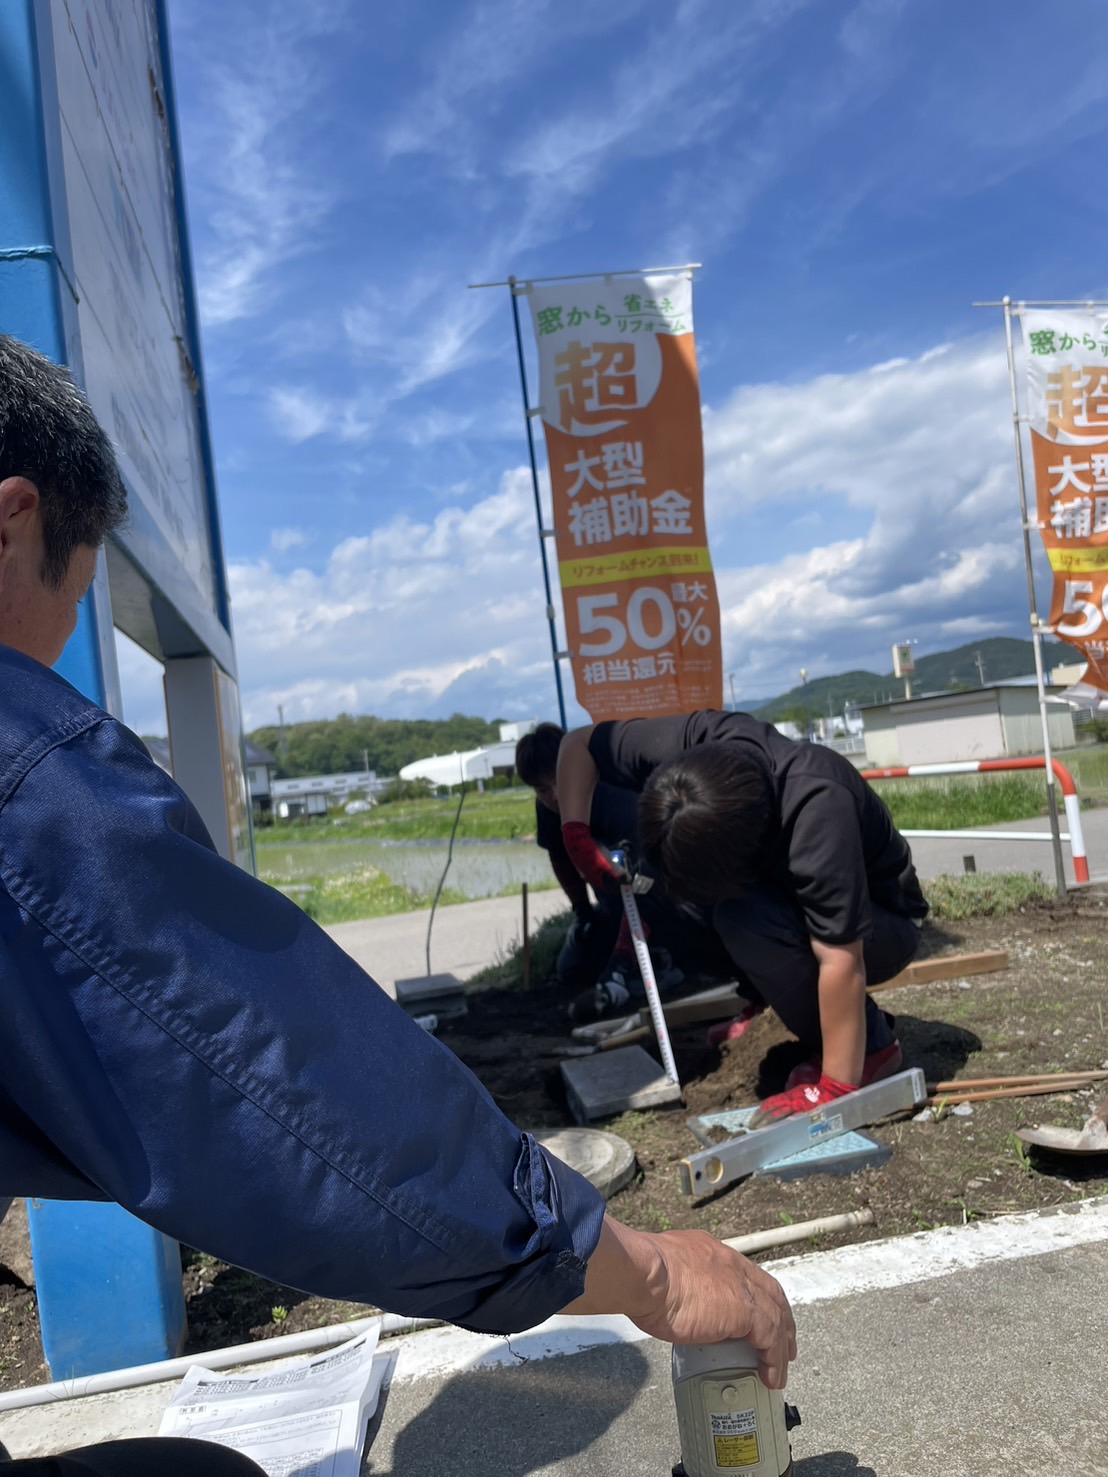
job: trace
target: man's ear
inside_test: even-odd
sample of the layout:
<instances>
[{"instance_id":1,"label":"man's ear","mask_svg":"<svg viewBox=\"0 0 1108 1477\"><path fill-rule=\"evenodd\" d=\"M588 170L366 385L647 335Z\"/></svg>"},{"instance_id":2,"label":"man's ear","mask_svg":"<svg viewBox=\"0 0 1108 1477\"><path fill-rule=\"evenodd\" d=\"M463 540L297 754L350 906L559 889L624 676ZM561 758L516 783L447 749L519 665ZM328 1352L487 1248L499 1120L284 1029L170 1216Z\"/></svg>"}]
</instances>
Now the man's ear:
<instances>
[{"instance_id":1,"label":"man's ear","mask_svg":"<svg viewBox=\"0 0 1108 1477\"><path fill-rule=\"evenodd\" d=\"M32 521L39 508L41 499L37 486L29 479L19 476L13 476L0 481L0 542L21 534L25 526Z\"/></svg>"},{"instance_id":2,"label":"man's ear","mask_svg":"<svg viewBox=\"0 0 1108 1477\"><path fill-rule=\"evenodd\" d=\"M37 486L27 478L16 476L0 481L0 587L18 550L25 545L37 527L41 499Z\"/></svg>"}]
</instances>

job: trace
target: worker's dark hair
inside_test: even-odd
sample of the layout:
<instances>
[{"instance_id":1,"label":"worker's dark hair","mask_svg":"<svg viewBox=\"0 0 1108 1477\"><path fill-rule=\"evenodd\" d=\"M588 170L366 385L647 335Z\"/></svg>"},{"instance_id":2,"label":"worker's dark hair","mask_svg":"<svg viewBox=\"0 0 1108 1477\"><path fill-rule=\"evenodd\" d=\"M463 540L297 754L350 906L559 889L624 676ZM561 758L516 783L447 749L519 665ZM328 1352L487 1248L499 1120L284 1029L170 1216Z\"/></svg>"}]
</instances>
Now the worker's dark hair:
<instances>
[{"instance_id":1,"label":"worker's dark hair","mask_svg":"<svg viewBox=\"0 0 1108 1477\"><path fill-rule=\"evenodd\" d=\"M769 769L760 755L743 745L719 742L694 748L653 770L638 803L639 851L670 895L682 901L708 906L736 895L762 873L775 815Z\"/></svg>"},{"instance_id":2,"label":"worker's dark hair","mask_svg":"<svg viewBox=\"0 0 1108 1477\"><path fill-rule=\"evenodd\" d=\"M522 781L533 788L554 776L556 771L558 754L565 731L557 724L548 722L540 724L531 732L522 736L517 742L515 754L515 770Z\"/></svg>"},{"instance_id":3,"label":"worker's dark hair","mask_svg":"<svg viewBox=\"0 0 1108 1477\"><path fill-rule=\"evenodd\" d=\"M127 512L126 495L112 446L84 396L66 371L41 354L7 335L0 334L0 481L20 476L35 484L40 495L40 512L44 543L41 579L55 590L63 584L74 551L81 545L99 547L108 532L122 522Z\"/></svg>"}]
</instances>

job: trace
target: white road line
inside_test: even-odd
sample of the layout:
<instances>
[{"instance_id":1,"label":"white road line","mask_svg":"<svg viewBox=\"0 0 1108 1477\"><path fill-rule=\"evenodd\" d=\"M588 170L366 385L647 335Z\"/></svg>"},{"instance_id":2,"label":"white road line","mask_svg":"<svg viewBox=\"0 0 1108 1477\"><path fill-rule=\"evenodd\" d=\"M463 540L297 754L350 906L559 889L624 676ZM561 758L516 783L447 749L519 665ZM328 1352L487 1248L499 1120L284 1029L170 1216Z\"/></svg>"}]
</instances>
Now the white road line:
<instances>
[{"instance_id":1,"label":"white road line","mask_svg":"<svg viewBox=\"0 0 1108 1477\"><path fill-rule=\"evenodd\" d=\"M784 1258L765 1264L781 1281L795 1307L841 1296L924 1281L969 1269L984 1263L1041 1255L1108 1238L1108 1200L1096 1199L1049 1211L1027 1213L854 1245L822 1253Z\"/></svg>"},{"instance_id":2,"label":"white road line","mask_svg":"<svg viewBox=\"0 0 1108 1477\"><path fill-rule=\"evenodd\" d=\"M782 1281L794 1308L839 1297L939 1278L987 1263L1047 1254L1108 1238L1108 1199L1097 1199L1046 1212L1034 1212L865 1243L829 1251L779 1259L762 1264ZM394 1380L413 1380L471 1369L513 1365L520 1356L536 1359L573 1354L610 1342L637 1342L647 1337L623 1317L571 1318L558 1316L507 1341L452 1328L430 1329L398 1340Z\"/></svg>"}]
</instances>

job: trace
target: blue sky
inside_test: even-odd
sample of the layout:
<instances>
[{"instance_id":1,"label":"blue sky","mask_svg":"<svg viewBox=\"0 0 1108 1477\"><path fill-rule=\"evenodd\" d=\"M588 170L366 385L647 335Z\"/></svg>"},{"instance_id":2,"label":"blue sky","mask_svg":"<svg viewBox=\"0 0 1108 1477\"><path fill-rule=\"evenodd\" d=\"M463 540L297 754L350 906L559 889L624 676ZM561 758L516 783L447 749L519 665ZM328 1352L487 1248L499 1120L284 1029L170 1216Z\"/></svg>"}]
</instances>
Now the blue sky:
<instances>
[{"instance_id":1,"label":"blue sky","mask_svg":"<svg viewBox=\"0 0 1108 1477\"><path fill-rule=\"evenodd\" d=\"M892 641L914 638L925 652L996 634L1026 634L1027 614L1000 313L972 308L975 299L1103 297L1108 284L1102 258L1108 8L1099 1L974 0L418 0L396 7L351 0L168 0L216 461L246 726L354 711L390 716L553 717L555 703L507 292L467 292L471 281L698 261L695 312L704 411L709 532L723 610L724 661L742 706L794 686L799 676L866 666L888 671ZM126 649L121 656L127 719L146 731L159 727L149 661Z\"/></svg>"}]
</instances>

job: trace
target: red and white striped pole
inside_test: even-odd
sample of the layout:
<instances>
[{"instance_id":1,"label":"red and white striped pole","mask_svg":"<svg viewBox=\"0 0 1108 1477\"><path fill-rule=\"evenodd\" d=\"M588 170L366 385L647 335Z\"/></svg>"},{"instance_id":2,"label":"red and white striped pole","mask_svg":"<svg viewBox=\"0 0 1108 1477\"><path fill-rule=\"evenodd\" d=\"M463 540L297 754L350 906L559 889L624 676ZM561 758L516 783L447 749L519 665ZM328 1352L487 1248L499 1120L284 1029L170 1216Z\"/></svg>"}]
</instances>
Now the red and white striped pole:
<instances>
[{"instance_id":1,"label":"red and white striped pole","mask_svg":"<svg viewBox=\"0 0 1108 1477\"><path fill-rule=\"evenodd\" d=\"M992 772L1036 769L1045 770L1046 760L1042 756L1032 757L912 765L861 771L863 778L868 780L979 772ZM1052 758L1051 767L1063 794L1075 879L1078 884L1089 883L1090 876L1080 814L1080 803L1074 779L1068 769L1057 760Z\"/></svg>"}]
</instances>

